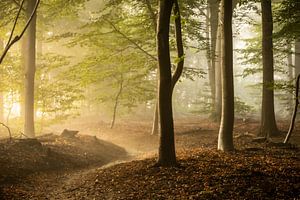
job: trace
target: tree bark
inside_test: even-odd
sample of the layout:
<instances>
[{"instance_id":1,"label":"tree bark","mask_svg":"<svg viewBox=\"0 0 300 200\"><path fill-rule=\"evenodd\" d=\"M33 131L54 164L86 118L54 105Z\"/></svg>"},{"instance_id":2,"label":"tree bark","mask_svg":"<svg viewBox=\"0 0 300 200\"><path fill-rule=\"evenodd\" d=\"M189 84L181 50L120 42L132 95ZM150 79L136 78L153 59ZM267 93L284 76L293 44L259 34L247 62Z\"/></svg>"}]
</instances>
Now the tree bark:
<instances>
[{"instance_id":1,"label":"tree bark","mask_svg":"<svg viewBox=\"0 0 300 200\"><path fill-rule=\"evenodd\" d=\"M210 29L210 62L211 62L210 66L211 70L210 69L211 76L210 80L211 80L210 86L211 84L212 100L212 107L213 109L212 116L214 120L219 120L220 118L220 111L218 114L218 104L221 102L217 102L218 100L217 98L216 100L217 90L217 81L220 81L220 79L215 79L218 78L216 74L217 68L216 70L217 64L217 53L216 55L217 47L217 40L219 13L219 5L220 1L218 0L209 0L208 3L209 11L210 15L209 19Z\"/></svg>"},{"instance_id":2,"label":"tree bark","mask_svg":"<svg viewBox=\"0 0 300 200\"><path fill-rule=\"evenodd\" d=\"M159 0L159 14L157 34L157 51L158 55L159 75L159 104L160 124L161 132L160 137L159 152L157 164L161 166L171 166L176 165L176 156L175 151L174 132L173 120L172 105L172 85L171 64L170 57L169 38L169 34L170 18L172 10L173 4L173 0Z\"/></svg>"},{"instance_id":3,"label":"tree bark","mask_svg":"<svg viewBox=\"0 0 300 200\"><path fill-rule=\"evenodd\" d=\"M223 37L222 35L221 16L223 11L220 12L218 19L218 24L217 35L215 57L215 82L216 80L215 87L216 87L215 90L216 94L215 95L215 117L216 121L220 122L221 118L222 106L222 95L221 68L222 51L221 46L221 42ZM222 10L222 7L221 9L218 10Z\"/></svg>"},{"instance_id":4,"label":"tree bark","mask_svg":"<svg viewBox=\"0 0 300 200\"><path fill-rule=\"evenodd\" d=\"M206 24L205 28L206 40L206 55L208 74L209 84L210 88L211 104L212 111L211 116L213 118L215 118L215 67L212 65L215 65L214 61L215 59L214 58L211 42L212 39L210 35L210 28L212 25L210 19L211 21L210 13L210 9L208 4L206 11L206 18L205 22Z\"/></svg>"},{"instance_id":5,"label":"tree bark","mask_svg":"<svg viewBox=\"0 0 300 200\"><path fill-rule=\"evenodd\" d=\"M220 26L219 24L219 27L217 41L216 55L215 68L215 81L216 79L215 87L216 85L215 93L216 91L215 98L215 118L217 122L220 122L221 120L222 106L222 94L221 69L221 62L222 52L221 48L222 34L222 30Z\"/></svg>"},{"instance_id":6,"label":"tree bark","mask_svg":"<svg viewBox=\"0 0 300 200\"><path fill-rule=\"evenodd\" d=\"M4 122L4 97L3 92L4 91L0 90L0 122ZM1 53L4 49L4 42L0 37L0 51ZM0 74L0 85L2 82L2 74Z\"/></svg>"},{"instance_id":7,"label":"tree bark","mask_svg":"<svg viewBox=\"0 0 300 200\"><path fill-rule=\"evenodd\" d=\"M121 74L120 87L115 99L115 103L113 112L113 116L111 124L111 128L110 126L111 130L114 126L116 117L117 109L119 102L120 95L122 94L123 88L123 77Z\"/></svg>"},{"instance_id":8,"label":"tree bark","mask_svg":"<svg viewBox=\"0 0 300 200\"><path fill-rule=\"evenodd\" d=\"M221 121L218 140L218 149L222 151L230 151L234 149L233 142L233 136L234 114L234 96L233 73L233 55L232 32L232 0L222 0L222 8L224 12L222 12L222 20L223 18L222 27L222 31L224 38L222 41L222 62L221 67L222 67L221 71L222 81L222 110Z\"/></svg>"},{"instance_id":9,"label":"tree bark","mask_svg":"<svg viewBox=\"0 0 300 200\"><path fill-rule=\"evenodd\" d=\"M262 102L261 126L259 136L262 136L268 138L272 136L277 135L279 132L276 124L274 108L274 92L273 85L274 81L273 50L273 45L272 36L273 26L272 15L271 0L261 0L262 14L262 46L263 68L263 79Z\"/></svg>"},{"instance_id":10,"label":"tree bark","mask_svg":"<svg viewBox=\"0 0 300 200\"><path fill-rule=\"evenodd\" d=\"M295 87L296 85L295 90L295 102L293 114L291 120L290 126L288 132L284 141L285 144L288 143L290 137L295 125L296 115L297 117L297 111L299 103L299 87L300 77L300 73L297 77Z\"/></svg>"},{"instance_id":11,"label":"tree bark","mask_svg":"<svg viewBox=\"0 0 300 200\"><path fill-rule=\"evenodd\" d=\"M26 50L25 59L25 110L24 133L26 136L31 138L35 137L34 122L34 85L36 58L36 14L35 14L27 30L26 31L25 40L26 47L25 45ZM26 14L26 18L29 19L33 11L36 4L36 0L28 0L27 3Z\"/></svg>"},{"instance_id":12,"label":"tree bark","mask_svg":"<svg viewBox=\"0 0 300 200\"><path fill-rule=\"evenodd\" d=\"M291 43L287 41L288 42L287 45L287 52L288 50L287 57L288 73L288 81L291 81L291 83L294 79L293 70L292 53L290 52L292 49ZM288 104L289 114L292 115L293 111L293 99L294 97L292 93L288 93L289 97L288 95Z\"/></svg>"},{"instance_id":13,"label":"tree bark","mask_svg":"<svg viewBox=\"0 0 300 200\"><path fill-rule=\"evenodd\" d=\"M21 52L21 63L22 67L21 69L22 77L24 77L24 79L22 81L23 85L22 83L19 88L19 92L20 98L19 97L20 111L20 118L22 123L24 123L25 117L25 74L26 58L27 50L26 43L27 45L26 39L24 36L21 40L20 46Z\"/></svg>"},{"instance_id":14,"label":"tree bark","mask_svg":"<svg viewBox=\"0 0 300 200\"><path fill-rule=\"evenodd\" d=\"M151 135L158 135L159 131L159 117L158 98L158 94L157 96L154 110L153 117L152 126ZM146 5L152 21L153 23L153 27L156 34L157 32L157 17L153 8L151 4L150 0L145 0ZM157 79L159 75L157 71Z\"/></svg>"},{"instance_id":15,"label":"tree bark","mask_svg":"<svg viewBox=\"0 0 300 200\"><path fill-rule=\"evenodd\" d=\"M298 38L295 42L295 73L294 75L296 79L297 77L300 73L300 38Z\"/></svg>"},{"instance_id":16,"label":"tree bark","mask_svg":"<svg viewBox=\"0 0 300 200\"><path fill-rule=\"evenodd\" d=\"M184 61L184 51L182 38L181 23L181 16L179 8L178 0L174 0L174 6L175 24L175 35L176 39L177 55L178 60L176 68L171 80L172 88L172 93L174 89L174 88L180 77L183 71Z\"/></svg>"},{"instance_id":17,"label":"tree bark","mask_svg":"<svg viewBox=\"0 0 300 200\"><path fill-rule=\"evenodd\" d=\"M152 126L151 135L158 135L159 131L159 113L158 102L157 100L159 99L156 99L155 107L154 111L153 120Z\"/></svg>"},{"instance_id":18,"label":"tree bark","mask_svg":"<svg viewBox=\"0 0 300 200\"><path fill-rule=\"evenodd\" d=\"M4 122L4 96L2 91L0 91L0 122Z\"/></svg>"}]
</instances>

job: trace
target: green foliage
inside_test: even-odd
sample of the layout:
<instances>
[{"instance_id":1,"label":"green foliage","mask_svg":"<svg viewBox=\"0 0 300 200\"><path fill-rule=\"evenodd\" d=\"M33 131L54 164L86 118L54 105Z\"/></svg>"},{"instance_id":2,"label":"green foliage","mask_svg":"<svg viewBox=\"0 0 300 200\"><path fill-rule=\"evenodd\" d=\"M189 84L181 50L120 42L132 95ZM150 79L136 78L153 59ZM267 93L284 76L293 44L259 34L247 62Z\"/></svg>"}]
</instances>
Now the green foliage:
<instances>
[{"instance_id":1,"label":"green foliage","mask_svg":"<svg viewBox=\"0 0 300 200\"><path fill-rule=\"evenodd\" d=\"M79 106L79 101L83 99L83 92L74 81L69 80L62 77L66 77L64 68L69 64L68 57L61 56L53 54L46 54L42 56L37 69L36 76L36 86L35 97L36 109L39 114L43 117L47 116L48 119L48 123L53 120L56 121L59 119L67 119L67 117L74 115L76 110Z\"/></svg>"},{"instance_id":2,"label":"green foliage","mask_svg":"<svg viewBox=\"0 0 300 200\"><path fill-rule=\"evenodd\" d=\"M193 100L190 100L190 112L192 113L205 115L207 114L211 114L213 111L213 104L211 96L210 88L207 83L198 91L198 93L197 98ZM184 99L187 101L188 101L188 99Z\"/></svg>"},{"instance_id":3,"label":"green foliage","mask_svg":"<svg viewBox=\"0 0 300 200\"><path fill-rule=\"evenodd\" d=\"M296 39L300 37L300 11L299 13L300 7L300 2L297 0L283 0L275 10L275 12L274 21L278 24L279 28L276 32L275 37L284 38L285 38L290 41Z\"/></svg>"},{"instance_id":4,"label":"green foliage","mask_svg":"<svg viewBox=\"0 0 300 200\"><path fill-rule=\"evenodd\" d=\"M246 117L245 116L250 114L254 111L253 107L247 104L246 102L242 101L239 97L235 97L234 106L235 104L235 113L240 116L242 117Z\"/></svg>"}]
</instances>

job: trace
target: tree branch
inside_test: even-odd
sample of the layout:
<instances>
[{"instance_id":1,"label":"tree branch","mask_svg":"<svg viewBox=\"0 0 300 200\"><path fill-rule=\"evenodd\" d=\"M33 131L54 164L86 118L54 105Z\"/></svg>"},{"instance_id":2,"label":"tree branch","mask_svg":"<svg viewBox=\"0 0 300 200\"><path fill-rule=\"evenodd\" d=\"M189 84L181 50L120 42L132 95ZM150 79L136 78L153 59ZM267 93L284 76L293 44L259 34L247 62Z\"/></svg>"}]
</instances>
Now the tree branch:
<instances>
[{"instance_id":1,"label":"tree branch","mask_svg":"<svg viewBox=\"0 0 300 200\"><path fill-rule=\"evenodd\" d=\"M177 66L173 75L172 76L172 90L174 89L175 85L179 79L182 73L184 64L184 53L182 37L181 22L181 17L178 2L178 0L175 0L174 2L174 6L175 24L175 33L176 37L177 51L178 57Z\"/></svg>"},{"instance_id":2,"label":"tree branch","mask_svg":"<svg viewBox=\"0 0 300 200\"><path fill-rule=\"evenodd\" d=\"M22 9L23 7L24 1L26 0L22 0L21 5L19 5L19 9L13 25L12 32L11 30L10 36L6 45L7 46L10 44L14 31L18 20Z\"/></svg>"},{"instance_id":3,"label":"tree branch","mask_svg":"<svg viewBox=\"0 0 300 200\"><path fill-rule=\"evenodd\" d=\"M4 123L0 122L0 125L5 126L3 127L7 128L9 135L10 142L12 140L12 136L10 128L6 125Z\"/></svg>"},{"instance_id":4,"label":"tree branch","mask_svg":"<svg viewBox=\"0 0 300 200\"><path fill-rule=\"evenodd\" d=\"M0 58L0 64L1 64L6 55L9 50L13 45L14 44L21 39L31 22L36 13L36 11L40 2L40 0L37 0L36 4L25 26L20 35L15 36L13 40L11 40L17 21L19 17L20 12L22 8L22 6L20 6L17 17L16 17L14 25L11 33L10 36L9 42L7 44ZM24 0L22 2L23 5Z\"/></svg>"},{"instance_id":5,"label":"tree branch","mask_svg":"<svg viewBox=\"0 0 300 200\"><path fill-rule=\"evenodd\" d=\"M106 19L103 19L111 25L114 30L122 36L128 41L131 43L137 48L145 54L155 61L157 61L157 58L149 53L145 50L138 44L133 40L127 36L122 32L110 21Z\"/></svg>"},{"instance_id":6,"label":"tree branch","mask_svg":"<svg viewBox=\"0 0 300 200\"><path fill-rule=\"evenodd\" d=\"M295 120L297 115L297 111L299 103L299 89L300 77L300 73L297 77L296 83L296 87L295 92L296 94L294 111L291 119L291 122L288 132L284 141L285 145L287 143L289 139L294 128Z\"/></svg>"},{"instance_id":7,"label":"tree branch","mask_svg":"<svg viewBox=\"0 0 300 200\"><path fill-rule=\"evenodd\" d=\"M20 3L15 0L12 0L13 4L14 3L19 7L21 7L21 10L25 11L25 10L22 6L22 5L24 1L21 2L21 4L18 4Z\"/></svg>"}]
</instances>

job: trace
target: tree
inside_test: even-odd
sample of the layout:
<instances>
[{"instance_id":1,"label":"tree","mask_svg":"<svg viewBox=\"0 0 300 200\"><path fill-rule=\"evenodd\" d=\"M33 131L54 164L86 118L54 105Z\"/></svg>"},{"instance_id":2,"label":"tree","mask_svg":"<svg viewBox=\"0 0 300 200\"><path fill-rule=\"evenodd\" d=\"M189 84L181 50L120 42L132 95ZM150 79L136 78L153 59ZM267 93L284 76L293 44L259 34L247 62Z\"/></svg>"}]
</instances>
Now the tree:
<instances>
[{"instance_id":1,"label":"tree","mask_svg":"<svg viewBox=\"0 0 300 200\"><path fill-rule=\"evenodd\" d=\"M222 107L221 122L219 131L218 142L218 149L222 151L230 151L234 149L233 142L233 136L234 114L234 96L233 73L233 56L232 33L232 0L222 0L221 4L222 28L222 32L223 36L222 41L222 60L221 66L222 74L221 72L222 84Z\"/></svg>"},{"instance_id":2,"label":"tree","mask_svg":"<svg viewBox=\"0 0 300 200\"><path fill-rule=\"evenodd\" d=\"M24 92L25 96L25 109L24 134L28 137L35 137L34 122L34 82L35 78L36 58L36 13L34 16L25 34L24 41L23 39L25 49L22 51L25 53L24 60L25 84L24 82L25 88ZM26 18L29 19L37 1L34 0L27 1L25 10L26 12Z\"/></svg>"},{"instance_id":3,"label":"tree","mask_svg":"<svg viewBox=\"0 0 300 200\"><path fill-rule=\"evenodd\" d=\"M160 0L159 3L158 28L157 29L157 50L158 56L159 78L159 103L160 125L161 132L160 136L159 153L157 165L164 166L172 166L176 165L176 158L174 136L173 114L172 107L172 95L173 89L181 74L183 69L183 50L181 28L181 19L178 2L176 1ZM170 48L169 41L170 19L173 5L174 5L175 21L175 27L177 47L178 57L179 61L178 61L176 69L173 75L171 71Z\"/></svg>"},{"instance_id":4,"label":"tree","mask_svg":"<svg viewBox=\"0 0 300 200\"><path fill-rule=\"evenodd\" d=\"M208 4L210 16L209 18L210 30L210 56L211 68L210 72L211 76L210 81L211 79L210 87L211 85L213 112L213 119L214 119L220 120L221 112L220 114L220 109L219 88L218 88L220 80L218 76L219 69L217 69L219 66L217 60L217 46L218 28L219 22L218 24L219 16L219 7L220 1L218 0L208 0Z\"/></svg>"},{"instance_id":5,"label":"tree","mask_svg":"<svg viewBox=\"0 0 300 200\"><path fill-rule=\"evenodd\" d=\"M4 99L3 90L4 89L0 88L0 122L3 122L4 120ZM2 39L0 37L0 51L1 53L4 48L4 43ZM0 80L1 82L0 82L2 86L2 78L3 80L2 72L0 75L1 80Z\"/></svg>"},{"instance_id":6,"label":"tree","mask_svg":"<svg viewBox=\"0 0 300 200\"><path fill-rule=\"evenodd\" d=\"M300 36L295 42L295 78L297 78L297 77L300 73Z\"/></svg>"},{"instance_id":7,"label":"tree","mask_svg":"<svg viewBox=\"0 0 300 200\"><path fill-rule=\"evenodd\" d=\"M278 134L278 129L276 124L274 108L274 91L273 87L274 79L274 73L273 42L272 38L273 26L271 1L271 0L261 0L262 16L262 48L263 70L263 81L262 100L261 119L260 136L269 137L273 136Z\"/></svg>"}]
</instances>

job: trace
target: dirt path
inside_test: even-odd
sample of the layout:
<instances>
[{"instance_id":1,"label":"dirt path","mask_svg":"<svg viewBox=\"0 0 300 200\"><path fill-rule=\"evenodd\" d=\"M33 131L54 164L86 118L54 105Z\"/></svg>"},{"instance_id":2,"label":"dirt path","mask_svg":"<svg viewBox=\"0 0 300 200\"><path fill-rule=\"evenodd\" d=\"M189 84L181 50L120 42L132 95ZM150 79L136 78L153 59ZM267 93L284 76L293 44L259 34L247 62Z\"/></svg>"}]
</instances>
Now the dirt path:
<instances>
[{"instance_id":1,"label":"dirt path","mask_svg":"<svg viewBox=\"0 0 300 200\"><path fill-rule=\"evenodd\" d=\"M87 194L83 194L79 191L86 191L84 188L87 183L85 180L91 179L99 171L117 164L123 163L131 161L132 157L125 160L120 160L112 162L103 166L101 164L92 166L79 170L64 171L60 171L48 173L42 173L34 174L28 177L17 184L10 186L12 187L8 188L17 193L13 194L12 193L8 196L2 197L2 199L24 199L37 200L44 199L55 200L59 200L70 199L68 200L77 199L83 199L88 198Z\"/></svg>"}]
</instances>

